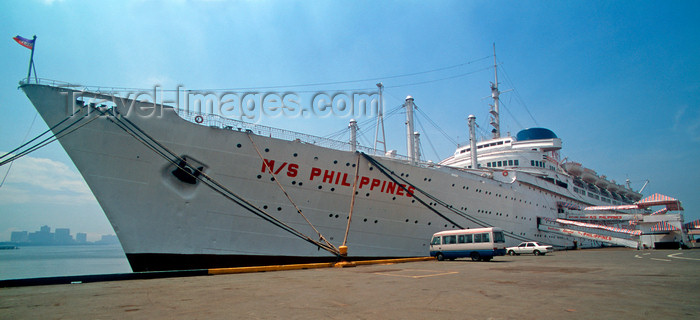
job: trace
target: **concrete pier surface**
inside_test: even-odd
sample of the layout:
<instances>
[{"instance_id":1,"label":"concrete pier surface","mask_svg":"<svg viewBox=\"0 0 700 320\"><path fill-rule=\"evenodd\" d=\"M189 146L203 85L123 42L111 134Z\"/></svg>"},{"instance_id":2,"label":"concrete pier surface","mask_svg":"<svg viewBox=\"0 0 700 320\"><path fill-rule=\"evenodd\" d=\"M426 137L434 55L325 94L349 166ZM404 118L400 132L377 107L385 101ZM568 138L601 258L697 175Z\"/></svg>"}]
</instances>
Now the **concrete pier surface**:
<instances>
[{"instance_id":1,"label":"concrete pier surface","mask_svg":"<svg viewBox=\"0 0 700 320\"><path fill-rule=\"evenodd\" d=\"M0 289L0 319L11 319L241 319L700 319L700 250L635 250L618 248L559 251L543 256L514 256L496 257L492 262L473 262L469 260L387 263L346 268L329 268L174 278L6 288Z\"/></svg>"}]
</instances>

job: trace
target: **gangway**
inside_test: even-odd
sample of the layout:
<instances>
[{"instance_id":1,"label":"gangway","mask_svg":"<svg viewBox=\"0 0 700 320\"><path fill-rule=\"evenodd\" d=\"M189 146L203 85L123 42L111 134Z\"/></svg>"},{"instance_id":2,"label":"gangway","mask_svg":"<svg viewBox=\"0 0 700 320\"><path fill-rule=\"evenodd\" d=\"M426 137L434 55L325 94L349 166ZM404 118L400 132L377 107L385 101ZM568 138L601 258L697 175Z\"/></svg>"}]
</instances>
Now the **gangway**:
<instances>
[{"instance_id":1,"label":"gangway","mask_svg":"<svg viewBox=\"0 0 700 320\"><path fill-rule=\"evenodd\" d=\"M583 223L561 219L554 219L538 217L538 229L541 231L565 235L617 245L633 248L638 248L639 244L638 237L638 230L631 230L601 225L596 225Z\"/></svg>"}]
</instances>

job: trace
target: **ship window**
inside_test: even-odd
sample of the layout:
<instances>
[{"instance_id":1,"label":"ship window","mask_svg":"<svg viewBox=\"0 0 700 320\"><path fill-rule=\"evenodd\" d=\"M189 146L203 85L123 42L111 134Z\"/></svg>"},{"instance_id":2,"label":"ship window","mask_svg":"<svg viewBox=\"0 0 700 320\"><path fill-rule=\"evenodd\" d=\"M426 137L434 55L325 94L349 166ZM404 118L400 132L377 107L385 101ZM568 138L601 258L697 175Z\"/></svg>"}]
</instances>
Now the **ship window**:
<instances>
[{"instance_id":1,"label":"ship window","mask_svg":"<svg viewBox=\"0 0 700 320\"><path fill-rule=\"evenodd\" d=\"M500 167L502 166L502 161L498 161L497 166Z\"/></svg>"},{"instance_id":2,"label":"ship window","mask_svg":"<svg viewBox=\"0 0 700 320\"><path fill-rule=\"evenodd\" d=\"M503 141L500 141L496 144L498 145L502 145L503 143Z\"/></svg>"},{"instance_id":3,"label":"ship window","mask_svg":"<svg viewBox=\"0 0 700 320\"><path fill-rule=\"evenodd\" d=\"M487 163L487 167L491 167L491 163Z\"/></svg>"},{"instance_id":4,"label":"ship window","mask_svg":"<svg viewBox=\"0 0 700 320\"><path fill-rule=\"evenodd\" d=\"M508 164L509 166L513 166L513 160L508 160Z\"/></svg>"},{"instance_id":5,"label":"ship window","mask_svg":"<svg viewBox=\"0 0 700 320\"><path fill-rule=\"evenodd\" d=\"M464 149L460 151L460 154L463 153L467 152L466 151L466 149Z\"/></svg>"},{"instance_id":6,"label":"ship window","mask_svg":"<svg viewBox=\"0 0 700 320\"><path fill-rule=\"evenodd\" d=\"M529 161L531 162L531 166L535 166L535 161L533 160Z\"/></svg>"},{"instance_id":7,"label":"ship window","mask_svg":"<svg viewBox=\"0 0 700 320\"><path fill-rule=\"evenodd\" d=\"M478 149L482 149L483 147L483 145L480 145L476 148Z\"/></svg>"},{"instance_id":8,"label":"ship window","mask_svg":"<svg viewBox=\"0 0 700 320\"><path fill-rule=\"evenodd\" d=\"M519 160L515 159L517 160L514 160L514 165L517 166L519 165Z\"/></svg>"}]
</instances>

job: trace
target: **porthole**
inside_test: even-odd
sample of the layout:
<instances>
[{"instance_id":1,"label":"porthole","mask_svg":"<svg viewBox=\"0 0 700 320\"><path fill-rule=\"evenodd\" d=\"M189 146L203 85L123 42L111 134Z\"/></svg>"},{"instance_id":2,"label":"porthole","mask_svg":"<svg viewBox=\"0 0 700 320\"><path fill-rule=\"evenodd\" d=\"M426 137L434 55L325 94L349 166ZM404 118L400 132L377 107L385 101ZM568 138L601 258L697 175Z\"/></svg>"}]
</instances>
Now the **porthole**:
<instances>
[{"instance_id":1,"label":"porthole","mask_svg":"<svg viewBox=\"0 0 700 320\"><path fill-rule=\"evenodd\" d=\"M294 153L293 156L296 157L299 155L296 153Z\"/></svg>"},{"instance_id":2,"label":"porthole","mask_svg":"<svg viewBox=\"0 0 700 320\"><path fill-rule=\"evenodd\" d=\"M333 187L329 190L333 192L335 191L335 188Z\"/></svg>"},{"instance_id":3,"label":"porthole","mask_svg":"<svg viewBox=\"0 0 700 320\"><path fill-rule=\"evenodd\" d=\"M282 209L283 208L279 207L278 206L277 211L281 211Z\"/></svg>"},{"instance_id":4,"label":"porthole","mask_svg":"<svg viewBox=\"0 0 700 320\"><path fill-rule=\"evenodd\" d=\"M257 175L257 178L260 179L261 179L262 176L261 175Z\"/></svg>"},{"instance_id":5,"label":"porthole","mask_svg":"<svg viewBox=\"0 0 700 320\"><path fill-rule=\"evenodd\" d=\"M268 209L268 207L269 206L265 205L264 204L263 209Z\"/></svg>"},{"instance_id":6,"label":"porthole","mask_svg":"<svg viewBox=\"0 0 700 320\"><path fill-rule=\"evenodd\" d=\"M271 149L267 148L266 147L265 152L269 152L269 150Z\"/></svg>"},{"instance_id":7,"label":"porthole","mask_svg":"<svg viewBox=\"0 0 700 320\"><path fill-rule=\"evenodd\" d=\"M237 144L237 148L241 148L243 146L240 144L241 143Z\"/></svg>"}]
</instances>

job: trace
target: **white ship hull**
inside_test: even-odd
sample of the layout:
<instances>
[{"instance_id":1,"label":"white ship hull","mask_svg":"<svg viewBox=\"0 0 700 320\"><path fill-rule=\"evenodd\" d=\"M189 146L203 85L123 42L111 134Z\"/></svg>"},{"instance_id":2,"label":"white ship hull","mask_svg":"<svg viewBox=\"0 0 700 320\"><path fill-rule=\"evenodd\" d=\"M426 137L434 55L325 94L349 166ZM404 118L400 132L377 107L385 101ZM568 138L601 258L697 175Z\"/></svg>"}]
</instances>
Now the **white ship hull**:
<instances>
[{"instance_id":1,"label":"white ship hull","mask_svg":"<svg viewBox=\"0 0 700 320\"><path fill-rule=\"evenodd\" d=\"M390 179L358 153L336 150L296 141L289 141L233 130L204 126L184 120L170 107L152 109L154 105L117 98L115 109L154 139L178 155L197 161L205 166L204 172L227 188L283 222L308 235L315 234L264 168L255 146L266 160L274 160L277 179L313 225L336 247L342 243L348 220L356 163L359 157L359 182L347 244L349 259L427 256L431 234L456 226L415 200L420 199L462 228L481 227L416 192L415 198L393 184ZM93 120L89 115L85 125L59 140L93 192L113 227L134 271L222 267L318 261L335 261L337 257L269 223L204 185L183 183L173 175L174 165L121 129L105 115ZM600 245L596 242L544 233L538 230L537 217L557 218L557 201L597 205L604 204L576 193L523 172L510 171L506 176L498 172L491 177L478 173L442 166L411 165L404 161L374 157L382 164L413 185L472 217L511 233L507 238L507 246L517 245L524 238L564 247ZM50 128L71 115L73 90L42 85L25 85L21 86ZM141 106L151 116L145 116L134 111Z\"/></svg>"}]
</instances>

